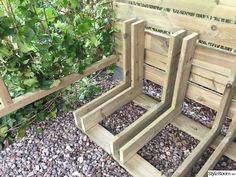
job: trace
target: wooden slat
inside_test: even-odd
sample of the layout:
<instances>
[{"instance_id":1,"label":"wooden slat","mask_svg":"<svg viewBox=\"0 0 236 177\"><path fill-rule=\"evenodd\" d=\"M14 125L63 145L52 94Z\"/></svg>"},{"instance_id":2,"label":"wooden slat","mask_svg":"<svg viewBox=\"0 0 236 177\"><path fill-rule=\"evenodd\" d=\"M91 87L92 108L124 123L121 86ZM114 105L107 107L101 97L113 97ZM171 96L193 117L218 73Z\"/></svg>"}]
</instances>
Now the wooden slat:
<instances>
[{"instance_id":1,"label":"wooden slat","mask_svg":"<svg viewBox=\"0 0 236 177\"><path fill-rule=\"evenodd\" d=\"M140 89L141 90L143 85L144 69L143 70L144 59L145 43L144 45L145 37L145 30L144 32L145 26L145 21L142 20L132 24L131 29L131 49L132 47L131 54L131 86L136 87L136 89Z\"/></svg>"},{"instance_id":2,"label":"wooden slat","mask_svg":"<svg viewBox=\"0 0 236 177\"><path fill-rule=\"evenodd\" d=\"M97 71L105 68L117 62L118 61L118 57L113 55L105 59L99 61L86 69L85 70L83 74L73 74L62 79L60 84L57 86L49 90L39 90L35 92L31 93L28 93L22 96L13 99L13 104L10 105L2 109L0 109L0 117L2 117L25 106L43 98L48 95L49 95L66 87L83 78Z\"/></svg>"},{"instance_id":3,"label":"wooden slat","mask_svg":"<svg viewBox=\"0 0 236 177\"><path fill-rule=\"evenodd\" d=\"M166 73L160 70L150 66L146 65L144 66L145 72L144 70L145 78L146 79L158 84L159 85L163 86L164 85L164 81Z\"/></svg>"},{"instance_id":4,"label":"wooden slat","mask_svg":"<svg viewBox=\"0 0 236 177\"><path fill-rule=\"evenodd\" d=\"M133 100L135 103L144 108L148 110L150 109L157 104L158 104L158 101L157 101L150 97L144 94L142 94L140 95Z\"/></svg>"},{"instance_id":5,"label":"wooden slat","mask_svg":"<svg viewBox=\"0 0 236 177\"><path fill-rule=\"evenodd\" d=\"M228 52L222 50L209 47L201 45L197 45L197 47L194 56L194 60L197 60L195 64L197 65L197 64L208 69L212 71L217 72L223 75L224 73L227 77L230 73L230 69L232 65L236 60L236 55L232 53Z\"/></svg>"},{"instance_id":6,"label":"wooden slat","mask_svg":"<svg viewBox=\"0 0 236 177\"><path fill-rule=\"evenodd\" d=\"M178 71L176 80L175 85L175 89L173 97L172 104L174 106L179 106L183 104L186 93L187 92L188 80L190 76L192 63L192 58L194 54L196 46L196 42L197 42L199 35L196 33L192 33L194 34L189 35L183 39L182 49L181 50L180 59L178 67Z\"/></svg>"},{"instance_id":7,"label":"wooden slat","mask_svg":"<svg viewBox=\"0 0 236 177\"><path fill-rule=\"evenodd\" d=\"M6 86L2 78L0 76L0 101L4 108L5 107L6 107L13 103L13 102Z\"/></svg>"},{"instance_id":8,"label":"wooden slat","mask_svg":"<svg viewBox=\"0 0 236 177\"><path fill-rule=\"evenodd\" d=\"M188 89L186 97L187 97L195 101L212 109L217 110L219 109L220 105L220 101L222 97L223 96L212 91L210 91L194 84L189 83L191 84L188 85ZM234 115L236 111L236 104L235 100L232 104L227 116L230 118L232 118Z\"/></svg>"},{"instance_id":9,"label":"wooden slat","mask_svg":"<svg viewBox=\"0 0 236 177\"><path fill-rule=\"evenodd\" d=\"M123 69L123 79L125 83L129 83L130 86L131 84L131 24L135 22L137 20L135 19L130 19L126 21L125 21L122 26L123 27L122 32L123 40L122 45Z\"/></svg>"},{"instance_id":10,"label":"wooden slat","mask_svg":"<svg viewBox=\"0 0 236 177\"><path fill-rule=\"evenodd\" d=\"M224 22L210 21L206 19L197 18L189 16L167 12L164 12L153 9L145 8L133 5L129 5L124 3L115 3L117 14L117 18L124 20L132 17L133 18L143 19L147 21L147 25L156 28L169 31L174 32L181 29L185 29L194 32L198 32L200 35L200 39L229 47L236 48L236 41L234 40L236 37L236 25L223 23Z\"/></svg>"},{"instance_id":11,"label":"wooden slat","mask_svg":"<svg viewBox=\"0 0 236 177\"><path fill-rule=\"evenodd\" d=\"M156 68L166 71L166 65L168 58L169 57L153 52L149 50L145 50L145 63Z\"/></svg>"},{"instance_id":12,"label":"wooden slat","mask_svg":"<svg viewBox=\"0 0 236 177\"><path fill-rule=\"evenodd\" d=\"M166 56L168 55L169 43L169 41L170 37L156 32L153 32L146 30L145 37L145 49L147 49L153 52Z\"/></svg>"},{"instance_id":13,"label":"wooden slat","mask_svg":"<svg viewBox=\"0 0 236 177\"><path fill-rule=\"evenodd\" d=\"M179 55L181 51L183 38L187 35L187 32L185 30L181 30L173 34L171 34L170 42L169 43L168 56L168 60L166 68L166 79L165 77L163 88L164 88L163 91L161 99L170 103L170 105L173 97L175 84L177 73L178 66L179 62Z\"/></svg>"},{"instance_id":14,"label":"wooden slat","mask_svg":"<svg viewBox=\"0 0 236 177\"><path fill-rule=\"evenodd\" d=\"M221 0L218 4L216 0L190 0L192 1L186 0L133 0L133 2L141 3L151 5L168 8L174 9L201 14L207 15L220 18L227 19L236 20L236 6L235 2L231 0L232 1L226 0L227 1ZM121 0L121 2L128 2L128 0ZM235 6L233 6L231 5L235 5Z\"/></svg>"},{"instance_id":15,"label":"wooden slat","mask_svg":"<svg viewBox=\"0 0 236 177\"><path fill-rule=\"evenodd\" d=\"M126 170L132 175L135 177L167 177L163 174L153 166L140 156L137 154L136 154L131 158L123 165Z\"/></svg>"},{"instance_id":16,"label":"wooden slat","mask_svg":"<svg viewBox=\"0 0 236 177\"><path fill-rule=\"evenodd\" d=\"M97 124L96 126L90 129L87 133L87 134L90 138L93 141L98 145L104 149L104 150L110 154L111 153L110 148L110 142L112 142L114 138L114 136L107 130L103 127L101 125Z\"/></svg>"}]
</instances>

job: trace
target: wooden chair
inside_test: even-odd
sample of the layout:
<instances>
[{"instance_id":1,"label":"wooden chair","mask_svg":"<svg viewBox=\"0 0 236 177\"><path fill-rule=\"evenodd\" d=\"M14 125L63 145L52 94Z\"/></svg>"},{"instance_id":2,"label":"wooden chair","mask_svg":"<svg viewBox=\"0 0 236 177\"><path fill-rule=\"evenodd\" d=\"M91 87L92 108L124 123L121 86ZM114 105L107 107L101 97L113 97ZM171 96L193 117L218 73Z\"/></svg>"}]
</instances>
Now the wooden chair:
<instances>
[{"instance_id":1,"label":"wooden chair","mask_svg":"<svg viewBox=\"0 0 236 177\"><path fill-rule=\"evenodd\" d=\"M123 165L132 175L137 176L149 176L147 177L156 176L164 176L163 174L140 156L137 154L138 150L142 148L146 144L153 138L167 125L171 123L175 125L180 124L177 122L182 122L182 124L186 124L191 123L186 117L181 114L182 108L182 104L186 95L188 89L190 89L188 86L188 81L190 77L192 64L193 59L196 47L196 43L198 38L198 34L194 33L184 38L183 43L176 82L172 104L171 108L161 115L153 122L120 149L120 161ZM199 144L175 172L173 175L175 177L182 177L186 176L196 162L207 148L212 145L214 140L220 138L216 136L218 136L220 132L224 119L228 112L232 102L232 99L235 93L235 86L236 82L235 77L235 73L233 73L228 82L225 86L225 91L221 100L217 115L213 125L212 129L206 132L204 137ZM180 125L185 127L185 132L189 133L193 130L186 125ZM198 131L199 127L196 126L196 124L190 124L189 126Z\"/></svg>"},{"instance_id":2,"label":"wooden chair","mask_svg":"<svg viewBox=\"0 0 236 177\"><path fill-rule=\"evenodd\" d=\"M155 120L156 116L161 115L171 104L175 79L177 71L178 60L183 38L186 34L186 30L181 30L169 36L158 33L145 30L145 21L139 21L132 24L131 41L131 87L120 93L91 111L81 117L77 117L77 124L88 136L109 153L113 154L118 160L119 156L118 152L120 147L126 143L139 132L153 121ZM169 45L168 49L166 73L164 81L164 89L161 102L158 102L142 93L144 74L144 62L146 61L145 56L147 57L147 48L155 48L161 41L168 41ZM99 124L102 120L124 105L132 101L133 101L142 107L149 110L137 120L117 135L112 134Z\"/></svg>"}]
</instances>

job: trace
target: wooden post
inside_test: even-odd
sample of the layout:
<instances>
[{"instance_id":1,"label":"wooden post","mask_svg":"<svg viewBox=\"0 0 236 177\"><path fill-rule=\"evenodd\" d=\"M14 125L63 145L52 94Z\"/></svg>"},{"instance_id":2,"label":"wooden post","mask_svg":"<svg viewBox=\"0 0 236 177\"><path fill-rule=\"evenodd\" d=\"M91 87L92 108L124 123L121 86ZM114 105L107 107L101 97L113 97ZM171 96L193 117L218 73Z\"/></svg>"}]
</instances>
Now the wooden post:
<instances>
[{"instance_id":1,"label":"wooden post","mask_svg":"<svg viewBox=\"0 0 236 177\"><path fill-rule=\"evenodd\" d=\"M13 103L13 102L7 88L6 87L6 86L2 78L0 76L0 100L3 105L3 107L6 107Z\"/></svg>"},{"instance_id":2,"label":"wooden post","mask_svg":"<svg viewBox=\"0 0 236 177\"><path fill-rule=\"evenodd\" d=\"M184 101L184 100L186 93L188 82L187 82L190 76L191 69L193 56L195 52L196 44L197 41L199 36L197 33L194 33L184 38L182 47L178 70L179 70L176 80L175 84L176 86L175 91L173 97L172 106L174 107L182 105L182 104Z\"/></svg>"},{"instance_id":3,"label":"wooden post","mask_svg":"<svg viewBox=\"0 0 236 177\"><path fill-rule=\"evenodd\" d=\"M139 21L133 24L132 25L131 29L132 33L131 38L131 48L132 46L131 55L131 61L132 59L131 66L131 86L137 88L135 89L140 89L140 93L141 92L143 84L144 70L144 57L145 39L145 21L141 20L143 21Z\"/></svg>"},{"instance_id":4,"label":"wooden post","mask_svg":"<svg viewBox=\"0 0 236 177\"><path fill-rule=\"evenodd\" d=\"M173 95L177 72L179 60L179 56L181 49L183 39L186 35L187 32L185 30L181 30L171 35L170 41L169 44L167 67L166 71L167 75L164 81L163 91L162 98L161 98L164 102L165 100L167 101L170 103L171 103Z\"/></svg>"},{"instance_id":5,"label":"wooden post","mask_svg":"<svg viewBox=\"0 0 236 177\"><path fill-rule=\"evenodd\" d=\"M134 18L123 22L122 25L122 36L123 42L122 40L123 46L122 50L123 62L123 79L125 83L131 83L131 24L135 22L137 20Z\"/></svg>"}]
</instances>

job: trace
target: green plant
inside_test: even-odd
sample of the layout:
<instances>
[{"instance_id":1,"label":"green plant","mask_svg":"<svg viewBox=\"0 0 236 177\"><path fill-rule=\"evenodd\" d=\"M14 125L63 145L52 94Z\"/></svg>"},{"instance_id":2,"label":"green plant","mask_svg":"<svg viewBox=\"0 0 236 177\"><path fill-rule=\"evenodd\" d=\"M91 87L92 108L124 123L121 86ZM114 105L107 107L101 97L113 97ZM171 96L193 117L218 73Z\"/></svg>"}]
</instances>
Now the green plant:
<instances>
[{"instance_id":1,"label":"green plant","mask_svg":"<svg viewBox=\"0 0 236 177\"><path fill-rule=\"evenodd\" d=\"M86 67L100 59L113 53L113 39L112 35L114 31L113 26L114 15L111 9L111 4L104 1L94 4L93 1L63 0L54 0L50 1L44 0L35 1L31 0L0 0L0 74L3 78L13 98L38 89L48 89L59 84L61 78L73 73L82 73ZM26 107L0 119L0 143L7 139L11 141L10 134L14 139L15 135L12 130L19 130L17 137L22 137L26 126L35 121L41 121L51 117L55 117L58 107L68 95L70 93L76 94L76 90L71 87L69 91L60 91ZM86 89L97 89L92 87L86 87L80 99L88 97ZM81 84L86 81L84 79Z\"/></svg>"}]
</instances>

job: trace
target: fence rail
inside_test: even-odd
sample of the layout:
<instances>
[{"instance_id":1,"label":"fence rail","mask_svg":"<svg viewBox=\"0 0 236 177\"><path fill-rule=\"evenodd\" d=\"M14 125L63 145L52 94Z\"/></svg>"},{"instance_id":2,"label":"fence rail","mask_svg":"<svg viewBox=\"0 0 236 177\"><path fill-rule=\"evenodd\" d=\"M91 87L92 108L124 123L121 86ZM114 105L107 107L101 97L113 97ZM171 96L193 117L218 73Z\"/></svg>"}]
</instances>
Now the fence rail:
<instances>
[{"instance_id":1,"label":"fence rail","mask_svg":"<svg viewBox=\"0 0 236 177\"><path fill-rule=\"evenodd\" d=\"M0 110L0 118L7 115L8 114L26 106L47 96L62 89L91 74L97 71L105 68L117 62L119 58L114 55L112 55L108 57L97 62L86 69L85 70L83 74L73 74L65 77L61 79L61 83L59 85L52 88L48 90L38 90L34 92L25 94L14 99L11 99L10 95L2 79L0 79L0 103L1 101Z\"/></svg>"}]
</instances>

